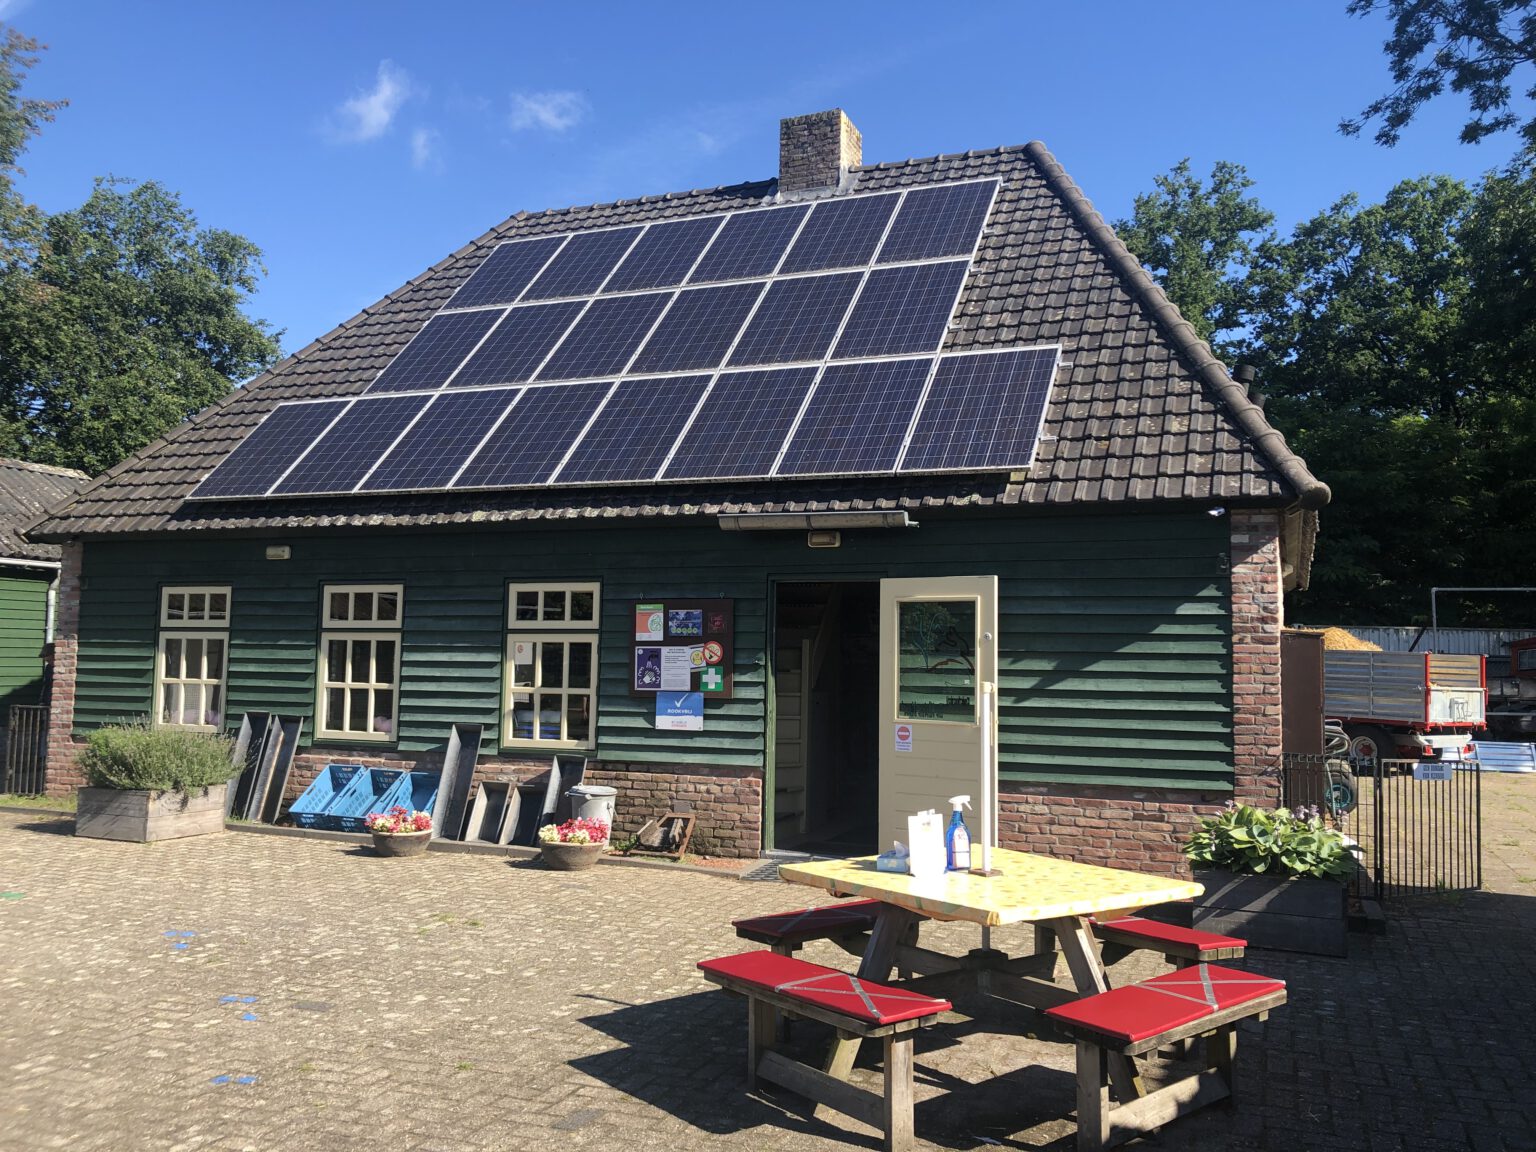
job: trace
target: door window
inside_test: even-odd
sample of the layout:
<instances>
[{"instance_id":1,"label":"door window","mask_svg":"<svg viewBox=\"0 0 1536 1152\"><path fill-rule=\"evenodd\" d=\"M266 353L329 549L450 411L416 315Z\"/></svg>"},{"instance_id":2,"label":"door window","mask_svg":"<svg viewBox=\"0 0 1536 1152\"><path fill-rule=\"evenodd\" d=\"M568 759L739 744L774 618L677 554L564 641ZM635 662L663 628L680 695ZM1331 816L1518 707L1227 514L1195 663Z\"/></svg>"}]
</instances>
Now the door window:
<instances>
[{"instance_id":1,"label":"door window","mask_svg":"<svg viewBox=\"0 0 1536 1152\"><path fill-rule=\"evenodd\" d=\"M897 716L902 719L975 723L977 702L976 603L969 600L905 600L898 604Z\"/></svg>"}]
</instances>

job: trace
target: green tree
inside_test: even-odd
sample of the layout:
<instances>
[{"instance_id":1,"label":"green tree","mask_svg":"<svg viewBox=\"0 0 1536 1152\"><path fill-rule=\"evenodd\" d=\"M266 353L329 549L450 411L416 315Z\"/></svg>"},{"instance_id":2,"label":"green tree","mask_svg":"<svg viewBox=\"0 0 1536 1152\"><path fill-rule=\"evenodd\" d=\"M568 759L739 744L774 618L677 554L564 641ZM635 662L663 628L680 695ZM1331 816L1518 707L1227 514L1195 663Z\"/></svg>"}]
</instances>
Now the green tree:
<instances>
[{"instance_id":1,"label":"green tree","mask_svg":"<svg viewBox=\"0 0 1536 1152\"><path fill-rule=\"evenodd\" d=\"M1254 184L1242 166L1224 161L1215 163L1207 184L1192 174L1187 157L1168 173L1154 178L1155 190L1135 197L1132 217L1113 224L1119 236L1160 283L1184 316L1224 360L1237 351L1233 341L1246 326L1255 301L1247 273L1257 245L1271 236L1274 216L1247 192Z\"/></svg>"},{"instance_id":2,"label":"green tree","mask_svg":"<svg viewBox=\"0 0 1536 1152\"><path fill-rule=\"evenodd\" d=\"M176 195L155 182L100 180L81 208L49 216L24 201L14 185L26 144L63 103L24 98L20 90L41 46L8 28L0 45L0 454L99 473L229 392L234 382L267 368L279 355L278 334L241 311L263 272L260 250L247 239L223 230L202 228Z\"/></svg>"},{"instance_id":3,"label":"green tree","mask_svg":"<svg viewBox=\"0 0 1536 1152\"><path fill-rule=\"evenodd\" d=\"M1395 145L1422 105L1449 90L1466 96L1472 114L1459 133L1463 143L1475 143L1492 134L1518 127L1529 149L1536 149L1536 115L1523 120L1511 106L1513 77L1532 78L1527 70L1536 65L1536 0L1350 0L1347 10L1353 16L1367 16L1385 12L1392 22L1392 35L1384 45L1394 87L1369 105L1356 117L1342 121L1340 131L1356 136L1368 122L1380 121L1374 139L1383 146ZM1536 83L1520 94L1527 100L1536 100Z\"/></svg>"}]
</instances>

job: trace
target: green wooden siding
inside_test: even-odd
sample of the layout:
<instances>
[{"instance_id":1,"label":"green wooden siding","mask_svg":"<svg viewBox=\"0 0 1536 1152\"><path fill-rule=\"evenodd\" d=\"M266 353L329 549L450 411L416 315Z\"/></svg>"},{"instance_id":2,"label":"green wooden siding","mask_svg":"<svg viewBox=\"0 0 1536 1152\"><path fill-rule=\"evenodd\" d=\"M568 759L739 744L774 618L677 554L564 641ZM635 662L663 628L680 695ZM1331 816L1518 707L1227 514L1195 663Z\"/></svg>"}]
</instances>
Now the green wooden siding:
<instances>
[{"instance_id":1,"label":"green wooden siding","mask_svg":"<svg viewBox=\"0 0 1536 1152\"><path fill-rule=\"evenodd\" d=\"M1231 782L1231 666L1226 524L1196 514L931 520L910 531L848 531L838 550L809 550L799 532L739 534L709 526L644 528L632 525L433 534L396 532L338 537L291 536L292 560L266 561L263 539L94 543L87 547L77 718L79 730L150 709L159 586L169 583L232 584L229 716L260 708L313 719L320 587L329 581L405 584L398 748L408 752L440 748L454 721L486 724L488 745L499 738L507 582L602 582L598 757L617 763L683 763L761 768L764 762L769 610L773 581L993 574L1000 576L1001 753L1004 776L1023 780L1223 788ZM631 603L669 598L733 598L735 610L734 699L707 703L705 735L655 731L652 699L630 696Z\"/></svg>"},{"instance_id":2,"label":"green wooden siding","mask_svg":"<svg viewBox=\"0 0 1536 1152\"><path fill-rule=\"evenodd\" d=\"M43 650L46 639L47 591L50 582L47 574L36 578L0 575L0 728L7 724L8 708L14 704L37 704L42 696Z\"/></svg>"}]
</instances>

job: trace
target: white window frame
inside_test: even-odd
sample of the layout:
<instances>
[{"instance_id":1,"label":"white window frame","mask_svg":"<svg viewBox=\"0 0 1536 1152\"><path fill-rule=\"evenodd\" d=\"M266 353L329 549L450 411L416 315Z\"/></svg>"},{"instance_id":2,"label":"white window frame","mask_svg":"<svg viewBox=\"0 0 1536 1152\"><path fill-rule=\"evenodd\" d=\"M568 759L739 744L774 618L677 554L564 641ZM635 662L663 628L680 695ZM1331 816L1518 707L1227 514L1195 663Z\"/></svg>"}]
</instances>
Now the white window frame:
<instances>
[{"instance_id":1,"label":"white window frame","mask_svg":"<svg viewBox=\"0 0 1536 1152\"><path fill-rule=\"evenodd\" d=\"M191 731L212 732L221 731L226 713L230 659L229 621L232 610L232 585L173 585L161 587L159 602L159 631L157 635L151 708L153 726ZM167 641L172 640L220 640L223 645L222 672L217 679L206 677L166 676ZM164 719L163 693L167 685L180 685L183 692L188 685L217 689L219 702L218 723L187 724ZM185 612L180 620L170 618L170 600L174 594L187 598L200 594L205 598L202 614L194 618ZM213 595L224 595L225 610L222 616L211 616L209 608ZM183 711L179 706L174 713L178 715ZM206 668L206 645L203 660Z\"/></svg>"},{"instance_id":2,"label":"white window frame","mask_svg":"<svg viewBox=\"0 0 1536 1152\"><path fill-rule=\"evenodd\" d=\"M404 609L404 584L333 584L327 583L322 586L322 623L324 630L355 629L377 631L400 630L402 622ZM382 622L377 619L358 620L354 618L340 619L333 617L331 613L332 595L346 592L355 604L355 596L360 593L371 594L375 597L375 605L380 594L395 594L397 606L396 620Z\"/></svg>"},{"instance_id":3,"label":"white window frame","mask_svg":"<svg viewBox=\"0 0 1536 1152\"><path fill-rule=\"evenodd\" d=\"M161 590L159 623L161 628L186 629L227 629L229 625L229 616L232 605L232 586L193 585L163 586ZM170 600L173 595L180 595L187 599L197 594L205 597L203 615L196 617L185 615L179 619L170 619ZM225 597L225 613L221 618L209 615L209 603L212 596L221 594Z\"/></svg>"},{"instance_id":4,"label":"white window frame","mask_svg":"<svg viewBox=\"0 0 1536 1152\"><path fill-rule=\"evenodd\" d=\"M507 634L504 666L501 747L511 749L544 750L591 750L596 748L601 648L600 632L601 586L596 582L526 582L507 585ZM584 592L592 595L593 617L590 621L554 620L519 621L515 618L517 593L536 592L540 594L540 616L544 608L543 596L547 592L560 592L566 595L567 614L572 594ZM590 683L583 689L569 686L570 647L578 642L591 646ZM545 687L542 682L544 673L543 644L558 643L566 645L561 687ZM557 695L560 700L560 737L542 738L539 699L543 695ZM589 726L586 740L566 737L570 701L574 696L588 700ZM533 735L525 738L514 735L514 695L530 695L534 703ZM521 643L532 643L533 685L516 685L516 646Z\"/></svg>"},{"instance_id":5,"label":"white window frame","mask_svg":"<svg viewBox=\"0 0 1536 1152\"><path fill-rule=\"evenodd\" d=\"M398 739L403 641L404 584L326 584L322 585L321 631L316 666L316 686L315 731L317 740L340 742L392 743ZM394 643L394 663L391 681L377 679L377 647L370 647L370 680L329 680L329 647L333 641L348 644L348 664L351 659L351 643L364 640L375 646L381 640ZM331 614L332 595L347 593L354 605L357 594L395 594L397 604L396 619L390 621L339 619ZM368 691L369 705L366 731L352 730L345 727L354 689ZM380 731L373 728L377 710L373 705L375 694L382 690L392 691L392 706L388 716L389 731ZM343 694L343 715L339 719L342 727L331 727L328 709L329 692L339 688Z\"/></svg>"},{"instance_id":6,"label":"white window frame","mask_svg":"<svg viewBox=\"0 0 1536 1152\"><path fill-rule=\"evenodd\" d=\"M227 707L227 686L229 663L229 634L227 630L167 629L160 633L157 648L153 694L155 726L192 731L220 732ZM166 664L169 641L200 641L204 643L202 659L204 670L207 662L207 641L219 641L223 647L220 676L216 678L205 676L168 676ZM218 695L217 722L187 723L165 719L164 692L168 686L178 689L177 695L183 700L187 686L196 686L205 690L216 687ZM181 715L184 708L179 704L171 715ZM185 662L185 647L181 661ZM201 715L209 714L205 707Z\"/></svg>"}]
</instances>

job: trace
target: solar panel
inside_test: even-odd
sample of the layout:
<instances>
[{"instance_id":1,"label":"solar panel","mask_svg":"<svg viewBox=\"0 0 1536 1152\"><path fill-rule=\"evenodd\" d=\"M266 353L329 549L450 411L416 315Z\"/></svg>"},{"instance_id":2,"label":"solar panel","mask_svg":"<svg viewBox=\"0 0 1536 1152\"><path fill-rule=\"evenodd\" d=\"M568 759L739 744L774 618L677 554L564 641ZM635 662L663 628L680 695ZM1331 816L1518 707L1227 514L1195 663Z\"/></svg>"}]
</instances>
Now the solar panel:
<instances>
[{"instance_id":1,"label":"solar panel","mask_svg":"<svg viewBox=\"0 0 1536 1152\"><path fill-rule=\"evenodd\" d=\"M442 385L502 314L498 309L474 312L437 314L431 318L404 349L365 390L372 393L432 389Z\"/></svg>"},{"instance_id":2,"label":"solar panel","mask_svg":"<svg viewBox=\"0 0 1536 1152\"><path fill-rule=\"evenodd\" d=\"M600 298L593 302L537 375L540 381L597 377L617 373L623 369L672 297L667 292L646 295Z\"/></svg>"},{"instance_id":3,"label":"solar panel","mask_svg":"<svg viewBox=\"0 0 1536 1152\"><path fill-rule=\"evenodd\" d=\"M995 180L909 190L880 251L878 263L885 263L953 256L968 256L972 253L996 188Z\"/></svg>"},{"instance_id":4,"label":"solar panel","mask_svg":"<svg viewBox=\"0 0 1536 1152\"><path fill-rule=\"evenodd\" d=\"M492 250L480 266L456 292L446 307L453 308L467 308L513 303L563 242L563 238L556 236L503 244Z\"/></svg>"},{"instance_id":5,"label":"solar panel","mask_svg":"<svg viewBox=\"0 0 1536 1152\"><path fill-rule=\"evenodd\" d=\"M817 372L813 367L722 373L687 433L683 436L664 474L667 479L700 479L757 476L767 476Z\"/></svg>"},{"instance_id":6,"label":"solar panel","mask_svg":"<svg viewBox=\"0 0 1536 1152\"><path fill-rule=\"evenodd\" d=\"M528 381L582 310L582 301L563 301L549 304L520 306L512 309L452 379L450 386L454 388L488 384L515 383Z\"/></svg>"},{"instance_id":7,"label":"solar panel","mask_svg":"<svg viewBox=\"0 0 1536 1152\"><path fill-rule=\"evenodd\" d=\"M780 271L787 273L851 267L867 264L874 253L898 199L896 193L821 201L814 206L810 218L795 241Z\"/></svg>"},{"instance_id":8,"label":"solar panel","mask_svg":"<svg viewBox=\"0 0 1536 1152\"><path fill-rule=\"evenodd\" d=\"M711 379L708 374L655 380L632 380L620 385L556 478L560 483L648 480L655 475Z\"/></svg>"},{"instance_id":9,"label":"solar panel","mask_svg":"<svg viewBox=\"0 0 1536 1152\"><path fill-rule=\"evenodd\" d=\"M730 357L732 366L780 363L821 359L826 355L861 278L861 273L849 273L771 281L765 297Z\"/></svg>"},{"instance_id":10,"label":"solar panel","mask_svg":"<svg viewBox=\"0 0 1536 1152\"><path fill-rule=\"evenodd\" d=\"M432 398L431 406L388 453L362 485L361 491L400 491L444 488L522 390L510 388L442 393Z\"/></svg>"},{"instance_id":11,"label":"solar panel","mask_svg":"<svg viewBox=\"0 0 1536 1152\"><path fill-rule=\"evenodd\" d=\"M588 295L596 291L608 277L640 232L638 226L572 235L566 244L524 294L524 300L534 300Z\"/></svg>"},{"instance_id":12,"label":"solar panel","mask_svg":"<svg viewBox=\"0 0 1536 1152\"><path fill-rule=\"evenodd\" d=\"M605 292L636 290L681 285L721 223L718 215L651 225L622 262L604 288Z\"/></svg>"},{"instance_id":13,"label":"solar panel","mask_svg":"<svg viewBox=\"0 0 1536 1152\"><path fill-rule=\"evenodd\" d=\"M544 482L582 431L611 384L591 383L527 389L506 420L500 425L454 483L453 489L532 485Z\"/></svg>"},{"instance_id":14,"label":"solar panel","mask_svg":"<svg viewBox=\"0 0 1536 1152\"><path fill-rule=\"evenodd\" d=\"M195 499L257 495L264 493L342 411L350 401L344 399L313 403L281 405L270 412L191 494Z\"/></svg>"},{"instance_id":15,"label":"solar panel","mask_svg":"<svg viewBox=\"0 0 1536 1152\"><path fill-rule=\"evenodd\" d=\"M964 259L945 263L874 269L869 275L833 353L834 359L938 351L970 262Z\"/></svg>"},{"instance_id":16,"label":"solar panel","mask_svg":"<svg viewBox=\"0 0 1536 1152\"><path fill-rule=\"evenodd\" d=\"M274 490L275 494L336 493L351 491L431 397L411 395L359 399L314 445L310 451L283 479Z\"/></svg>"},{"instance_id":17,"label":"solar panel","mask_svg":"<svg viewBox=\"0 0 1536 1152\"><path fill-rule=\"evenodd\" d=\"M851 474L888 472L894 469L918 399L933 363L931 358L828 365L776 471L776 476Z\"/></svg>"},{"instance_id":18,"label":"solar panel","mask_svg":"<svg viewBox=\"0 0 1536 1152\"><path fill-rule=\"evenodd\" d=\"M900 466L902 472L963 469L974 470L1026 467L1032 458L1059 351L1054 347L942 357Z\"/></svg>"},{"instance_id":19,"label":"solar panel","mask_svg":"<svg viewBox=\"0 0 1536 1152\"><path fill-rule=\"evenodd\" d=\"M634 373L690 370L719 366L735 337L763 290L762 283L738 283L709 288L691 289L681 292L630 368Z\"/></svg>"},{"instance_id":20,"label":"solar panel","mask_svg":"<svg viewBox=\"0 0 1536 1152\"><path fill-rule=\"evenodd\" d=\"M765 276L774 272L801 223L810 209L806 204L779 209L741 212L730 217L690 277L690 284Z\"/></svg>"}]
</instances>

